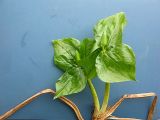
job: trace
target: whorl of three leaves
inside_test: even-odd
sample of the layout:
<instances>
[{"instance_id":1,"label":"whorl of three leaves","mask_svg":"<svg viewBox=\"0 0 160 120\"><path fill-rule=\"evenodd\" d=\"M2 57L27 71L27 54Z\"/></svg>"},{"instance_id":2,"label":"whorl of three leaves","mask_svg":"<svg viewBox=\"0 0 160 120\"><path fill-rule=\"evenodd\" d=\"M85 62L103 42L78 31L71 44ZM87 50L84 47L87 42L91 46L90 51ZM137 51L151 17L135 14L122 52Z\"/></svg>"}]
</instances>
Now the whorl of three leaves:
<instances>
[{"instance_id":1,"label":"whorl of three leaves","mask_svg":"<svg viewBox=\"0 0 160 120\"><path fill-rule=\"evenodd\" d=\"M121 12L114 15L101 20L96 24L93 30L94 32L94 38L90 39L89 37L85 39L80 42L79 40L72 38L66 38L58 40L53 40L54 54L54 61L55 65L64 71L64 73L58 80L56 84L56 98L62 96L80 92L84 89L87 83L87 79L92 79L97 76L104 82L111 83L118 82L122 82L131 80L135 80L135 56L133 51L131 47L127 45L122 43L122 35L124 27L126 24L126 18L124 13Z\"/></svg>"}]
</instances>

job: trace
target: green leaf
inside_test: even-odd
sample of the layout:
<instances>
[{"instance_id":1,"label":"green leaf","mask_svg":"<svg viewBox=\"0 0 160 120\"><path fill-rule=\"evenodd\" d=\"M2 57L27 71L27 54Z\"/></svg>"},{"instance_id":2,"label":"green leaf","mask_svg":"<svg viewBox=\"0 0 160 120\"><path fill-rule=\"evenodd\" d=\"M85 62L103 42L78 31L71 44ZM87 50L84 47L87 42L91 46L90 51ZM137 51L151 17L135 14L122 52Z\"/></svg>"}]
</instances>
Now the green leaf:
<instances>
[{"instance_id":1,"label":"green leaf","mask_svg":"<svg viewBox=\"0 0 160 120\"><path fill-rule=\"evenodd\" d=\"M100 20L95 27L94 30L95 39L97 44L102 50L101 52L96 59L96 68L97 74L100 79L105 82L111 83L118 82L122 82L131 80L135 80L135 56L133 50L128 45L124 44L122 44L122 34L124 26L126 23L126 19L125 14L121 12L115 15L109 17L105 19Z\"/></svg>"},{"instance_id":2,"label":"green leaf","mask_svg":"<svg viewBox=\"0 0 160 120\"><path fill-rule=\"evenodd\" d=\"M122 43L122 32L125 25L127 21L124 13L123 12L119 12L121 13L118 13L114 15L101 20L95 25L94 30L94 35L96 42L99 45L97 46L104 47L109 47L113 45L118 45Z\"/></svg>"},{"instance_id":3,"label":"green leaf","mask_svg":"<svg viewBox=\"0 0 160 120\"><path fill-rule=\"evenodd\" d=\"M69 68L73 66L76 66L76 51L79 50L80 43L77 39L71 38L65 38L61 40L53 40L54 54L54 63L61 69L65 71Z\"/></svg>"},{"instance_id":4,"label":"green leaf","mask_svg":"<svg viewBox=\"0 0 160 120\"><path fill-rule=\"evenodd\" d=\"M102 51L98 56L96 60L96 67L97 73L100 79L105 82L111 83L118 82L122 82L131 80L135 80L135 56L132 49L128 46L124 44L121 46L117 47L117 48L112 50L108 52L104 52Z\"/></svg>"},{"instance_id":5,"label":"green leaf","mask_svg":"<svg viewBox=\"0 0 160 120\"><path fill-rule=\"evenodd\" d=\"M59 79L56 84L56 93L55 98L57 98L61 96L67 95L80 92L81 91L85 88L87 80L86 79L84 73L81 68L77 68L73 67L71 68L64 73Z\"/></svg>"}]
</instances>

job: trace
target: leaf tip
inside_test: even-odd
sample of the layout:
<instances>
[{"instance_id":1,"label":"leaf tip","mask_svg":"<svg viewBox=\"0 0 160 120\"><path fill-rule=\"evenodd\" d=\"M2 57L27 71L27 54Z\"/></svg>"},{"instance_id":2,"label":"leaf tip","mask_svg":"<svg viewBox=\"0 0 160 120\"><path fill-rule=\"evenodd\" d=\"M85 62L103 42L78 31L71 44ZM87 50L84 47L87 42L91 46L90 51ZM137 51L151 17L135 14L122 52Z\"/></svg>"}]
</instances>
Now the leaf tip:
<instances>
[{"instance_id":1,"label":"leaf tip","mask_svg":"<svg viewBox=\"0 0 160 120\"><path fill-rule=\"evenodd\" d=\"M58 40L52 40L52 45L54 45L57 41Z\"/></svg>"},{"instance_id":2,"label":"leaf tip","mask_svg":"<svg viewBox=\"0 0 160 120\"><path fill-rule=\"evenodd\" d=\"M58 98L57 96L54 96L53 99L54 100Z\"/></svg>"},{"instance_id":3,"label":"leaf tip","mask_svg":"<svg viewBox=\"0 0 160 120\"><path fill-rule=\"evenodd\" d=\"M54 98L53 97L54 100L60 97L62 95L59 95L56 91Z\"/></svg>"}]
</instances>

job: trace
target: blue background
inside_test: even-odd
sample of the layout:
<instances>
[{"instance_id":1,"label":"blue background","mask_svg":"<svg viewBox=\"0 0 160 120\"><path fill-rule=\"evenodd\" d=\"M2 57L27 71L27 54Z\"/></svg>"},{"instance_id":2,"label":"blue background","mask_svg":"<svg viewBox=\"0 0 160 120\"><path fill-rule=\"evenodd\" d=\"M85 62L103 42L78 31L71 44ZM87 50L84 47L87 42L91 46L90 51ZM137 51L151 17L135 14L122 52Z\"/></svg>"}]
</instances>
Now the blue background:
<instances>
[{"instance_id":1,"label":"blue background","mask_svg":"<svg viewBox=\"0 0 160 120\"><path fill-rule=\"evenodd\" d=\"M129 82L117 84L112 84L111 89L111 95L109 103L112 104L124 94L129 93L155 92L160 96L160 15L160 0L125 0L121 1L115 0L0 0L0 115L35 93L43 89L48 88L55 89L55 83L62 73L53 64L53 49L51 44L51 40L66 37L74 37L80 39L80 40L86 37L93 37L92 28L98 20L121 11L123 11L127 14L128 24L124 33L124 42L132 46L136 54L137 64L137 82ZM70 108L57 100L53 101L51 95L44 95L39 98L12 116L11 118L22 119L43 119L72 120L77 119ZM117 109L114 115L122 117L132 117L146 119L148 109L152 99L148 97L147 99L127 100ZM92 104L92 99L88 87L83 92L68 97L76 103L84 116L85 120L89 120L91 118ZM102 102L104 85L97 77L94 82L101 101ZM160 104L158 103L154 118L156 120L160 117Z\"/></svg>"}]
</instances>

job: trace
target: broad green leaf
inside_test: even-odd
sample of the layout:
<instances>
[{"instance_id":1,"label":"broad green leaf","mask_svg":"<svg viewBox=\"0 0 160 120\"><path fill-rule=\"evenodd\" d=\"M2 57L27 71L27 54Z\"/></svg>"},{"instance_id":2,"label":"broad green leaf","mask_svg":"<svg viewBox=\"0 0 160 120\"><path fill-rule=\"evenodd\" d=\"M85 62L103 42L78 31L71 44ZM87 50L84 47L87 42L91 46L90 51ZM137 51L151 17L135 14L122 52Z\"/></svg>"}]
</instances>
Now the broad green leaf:
<instances>
[{"instance_id":1,"label":"broad green leaf","mask_svg":"<svg viewBox=\"0 0 160 120\"><path fill-rule=\"evenodd\" d=\"M77 40L73 38L65 38L61 40L53 40L54 54L54 63L60 68L65 71L66 70L71 67L74 66L76 66L76 51L80 49L79 48L80 42Z\"/></svg>"},{"instance_id":2,"label":"broad green leaf","mask_svg":"<svg viewBox=\"0 0 160 120\"><path fill-rule=\"evenodd\" d=\"M94 30L94 35L95 39L97 42L98 46L105 47L115 46L121 44L122 42L122 32L125 25L127 21L126 20L125 14L123 12L119 12L121 13L118 13L114 15L101 20L95 25Z\"/></svg>"},{"instance_id":3,"label":"broad green leaf","mask_svg":"<svg viewBox=\"0 0 160 120\"><path fill-rule=\"evenodd\" d=\"M67 95L80 92L81 91L85 88L86 84L86 79L84 73L81 68L75 67L77 68L73 67L71 68L64 73L59 79L56 84L56 93L55 98L57 98L61 96Z\"/></svg>"},{"instance_id":4,"label":"broad green leaf","mask_svg":"<svg viewBox=\"0 0 160 120\"><path fill-rule=\"evenodd\" d=\"M132 49L128 46L124 44L121 46L117 47L117 48L107 52L103 52L103 51L99 54L96 60L96 67L97 73L100 79L105 82L111 83L118 82L122 82L131 80L135 80L135 57Z\"/></svg>"},{"instance_id":5,"label":"broad green leaf","mask_svg":"<svg viewBox=\"0 0 160 120\"><path fill-rule=\"evenodd\" d=\"M131 80L135 80L135 58L133 50L128 45L124 44L122 44L122 34L124 26L126 23L126 19L125 14L121 12L115 15L109 17L105 19L100 20L95 27L94 30L95 39L97 44L102 50L101 52L96 59L96 68L97 74L100 79L105 82L111 83L118 82L122 82Z\"/></svg>"}]
</instances>

